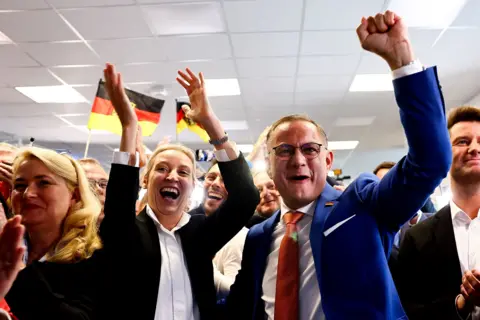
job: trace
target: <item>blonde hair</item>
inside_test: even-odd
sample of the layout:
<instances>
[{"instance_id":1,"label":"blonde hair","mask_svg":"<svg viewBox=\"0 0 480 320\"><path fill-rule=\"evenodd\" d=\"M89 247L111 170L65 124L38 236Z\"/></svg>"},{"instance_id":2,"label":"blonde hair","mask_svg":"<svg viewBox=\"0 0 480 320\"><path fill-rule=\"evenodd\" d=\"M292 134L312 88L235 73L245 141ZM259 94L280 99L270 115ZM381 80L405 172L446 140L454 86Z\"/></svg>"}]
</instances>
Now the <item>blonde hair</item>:
<instances>
[{"instance_id":1,"label":"blonde hair","mask_svg":"<svg viewBox=\"0 0 480 320\"><path fill-rule=\"evenodd\" d=\"M18 149L17 147L12 145L5 142L0 142L0 150L5 150L10 151L14 153L15 153L19 150Z\"/></svg>"},{"instance_id":2,"label":"blonde hair","mask_svg":"<svg viewBox=\"0 0 480 320\"><path fill-rule=\"evenodd\" d=\"M102 247L101 241L97 231L97 220L101 210L100 203L90 188L90 185L80 164L68 155L61 155L52 150L35 147L31 147L20 151L15 160L13 166L13 175L15 176L20 164L25 161L31 159L38 159L54 174L64 179L68 188L72 192L78 189L79 197L78 202L70 208L69 212L63 222L63 228L61 237L52 250L47 255L47 261L53 262L66 263L77 262L89 258L93 255L94 251Z\"/></svg>"},{"instance_id":3,"label":"blonde hair","mask_svg":"<svg viewBox=\"0 0 480 320\"><path fill-rule=\"evenodd\" d=\"M99 161L93 158L81 158L83 159L79 159L78 162L83 165L89 164L94 165L98 165L96 166L102 167L102 166Z\"/></svg>"}]
</instances>

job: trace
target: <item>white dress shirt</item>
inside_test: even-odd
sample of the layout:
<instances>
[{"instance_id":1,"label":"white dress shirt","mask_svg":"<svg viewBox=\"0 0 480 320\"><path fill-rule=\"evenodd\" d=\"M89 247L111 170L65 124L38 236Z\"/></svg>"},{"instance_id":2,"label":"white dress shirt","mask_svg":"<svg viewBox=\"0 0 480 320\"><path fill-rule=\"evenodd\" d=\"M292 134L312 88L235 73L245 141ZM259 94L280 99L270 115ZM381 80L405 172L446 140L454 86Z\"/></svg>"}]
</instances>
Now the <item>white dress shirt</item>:
<instances>
[{"instance_id":1,"label":"white dress shirt","mask_svg":"<svg viewBox=\"0 0 480 320\"><path fill-rule=\"evenodd\" d=\"M248 229L244 227L223 247L218 251L213 260L214 274L214 281L217 292L217 299L221 299L227 297L230 291L230 287L234 282L237 274L241 267L242 255L246 237L248 233Z\"/></svg>"},{"instance_id":2,"label":"white dress shirt","mask_svg":"<svg viewBox=\"0 0 480 320\"><path fill-rule=\"evenodd\" d=\"M190 219L190 214L184 213L176 226L171 230L164 228L159 222L152 210L147 203L146 212L154 222L158 232L161 255L161 262L160 279L155 316L154 320L199 320L200 316L198 308L193 298L191 284L181 243L180 236L175 232L188 223Z\"/></svg>"},{"instance_id":3,"label":"white dress shirt","mask_svg":"<svg viewBox=\"0 0 480 320\"><path fill-rule=\"evenodd\" d=\"M473 220L450 199L450 207L457 251L461 267L462 274L467 271L475 269L480 270L480 215ZM480 320L480 308L476 307L472 314L472 320Z\"/></svg>"},{"instance_id":4,"label":"white dress shirt","mask_svg":"<svg viewBox=\"0 0 480 320\"><path fill-rule=\"evenodd\" d=\"M290 212L300 212L304 213L304 217L297 223L298 235L300 277L299 282L299 319L306 320L319 320L326 319L321 304L321 297L310 242L310 231L314 213L316 201L315 201L304 207L297 210L291 210L284 204L282 199L281 204L281 215L279 223L275 227L272 237L272 243L270 252L267 258L267 263L263 279L262 286L263 293L262 298L264 302L266 315L269 320L274 319L275 301L276 285L278 261L280 245L286 231L286 227L282 218L285 213Z\"/></svg>"}]
</instances>

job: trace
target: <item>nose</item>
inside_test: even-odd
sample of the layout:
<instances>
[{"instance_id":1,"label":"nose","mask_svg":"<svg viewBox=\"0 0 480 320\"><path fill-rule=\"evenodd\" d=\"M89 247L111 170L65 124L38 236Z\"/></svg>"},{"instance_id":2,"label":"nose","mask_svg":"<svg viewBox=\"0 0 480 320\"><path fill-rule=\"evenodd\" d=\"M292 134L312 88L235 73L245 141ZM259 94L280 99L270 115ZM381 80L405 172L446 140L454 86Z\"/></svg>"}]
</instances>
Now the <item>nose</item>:
<instances>
[{"instance_id":1,"label":"nose","mask_svg":"<svg viewBox=\"0 0 480 320\"><path fill-rule=\"evenodd\" d=\"M480 143L475 139L474 138L470 144L469 149L469 153L478 154L480 151Z\"/></svg>"},{"instance_id":2,"label":"nose","mask_svg":"<svg viewBox=\"0 0 480 320\"><path fill-rule=\"evenodd\" d=\"M173 170L167 175L166 180L174 181L178 181L178 176L179 178L178 172L175 170Z\"/></svg>"},{"instance_id":3,"label":"nose","mask_svg":"<svg viewBox=\"0 0 480 320\"><path fill-rule=\"evenodd\" d=\"M100 187L97 185L96 190L97 188L97 193L100 195L104 195L106 190L104 188Z\"/></svg>"},{"instance_id":4,"label":"nose","mask_svg":"<svg viewBox=\"0 0 480 320\"><path fill-rule=\"evenodd\" d=\"M26 198L33 198L37 196L37 192L36 188L34 184L30 184L25 190L23 195L25 199Z\"/></svg>"},{"instance_id":5,"label":"nose","mask_svg":"<svg viewBox=\"0 0 480 320\"><path fill-rule=\"evenodd\" d=\"M306 165L306 159L302 152L300 148L296 148L294 153L291 157L290 161L293 166L298 167Z\"/></svg>"},{"instance_id":6,"label":"nose","mask_svg":"<svg viewBox=\"0 0 480 320\"><path fill-rule=\"evenodd\" d=\"M221 186L222 180L223 179L219 176L218 175L212 183L212 186L216 188L217 189L219 189Z\"/></svg>"}]
</instances>

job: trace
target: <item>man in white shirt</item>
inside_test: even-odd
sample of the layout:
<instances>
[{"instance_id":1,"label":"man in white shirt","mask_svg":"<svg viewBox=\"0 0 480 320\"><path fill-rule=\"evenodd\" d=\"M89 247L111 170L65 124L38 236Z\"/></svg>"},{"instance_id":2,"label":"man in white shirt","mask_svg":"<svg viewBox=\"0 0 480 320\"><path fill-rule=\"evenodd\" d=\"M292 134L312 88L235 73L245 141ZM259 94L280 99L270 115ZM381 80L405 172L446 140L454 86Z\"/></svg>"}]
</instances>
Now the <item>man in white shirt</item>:
<instances>
[{"instance_id":1,"label":"man in white shirt","mask_svg":"<svg viewBox=\"0 0 480 320\"><path fill-rule=\"evenodd\" d=\"M452 166L450 170L452 198L449 204L431 218L417 225L408 231L400 248L395 278L403 305L410 319L467 319L470 315L473 320L480 319L480 247L480 218L478 214L480 207L480 109L475 107L459 107L451 111L448 117L448 126L453 156Z\"/></svg>"},{"instance_id":2,"label":"man in white shirt","mask_svg":"<svg viewBox=\"0 0 480 320\"><path fill-rule=\"evenodd\" d=\"M415 59L403 20L391 11L362 20L357 32L362 47L385 59L393 73L395 93L402 121L409 144L409 153L380 181L372 174L361 174L343 193L326 184L326 178L333 161L333 154L328 148L328 141L324 131L316 122L305 116L295 115L284 117L273 124L267 136L270 173L282 198L280 211L264 222L251 228L246 239L241 269L227 299L228 319L318 320L323 319L406 319L389 270L387 261L394 236L400 227L420 209L427 198L447 174L451 158L442 97L434 68L426 69Z\"/></svg>"}]
</instances>

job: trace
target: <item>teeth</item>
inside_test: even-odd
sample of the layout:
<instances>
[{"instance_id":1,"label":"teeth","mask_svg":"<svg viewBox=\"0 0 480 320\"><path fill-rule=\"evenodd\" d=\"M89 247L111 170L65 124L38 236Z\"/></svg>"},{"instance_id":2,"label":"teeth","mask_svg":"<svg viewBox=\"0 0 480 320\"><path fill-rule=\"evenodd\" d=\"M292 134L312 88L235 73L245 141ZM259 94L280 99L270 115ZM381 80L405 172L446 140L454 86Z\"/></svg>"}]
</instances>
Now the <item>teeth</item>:
<instances>
[{"instance_id":1,"label":"teeth","mask_svg":"<svg viewBox=\"0 0 480 320\"><path fill-rule=\"evenodd\" d=\"M163 188L159 191L164 192L169 192L173 193L178 194L178 190L175 188L166 187L164 188Z\"/></svg>"},{"instance_id":2,"label":"teeth","mask_svg":"<svg viewBox=\"0 0 480 320\"><path fill-rule=\"evenodd\" d=\"M208 197L211 197L220 199L224 198L219 194L215 193L210 193L209 192Z\"/></svg>"}]
</instances>

